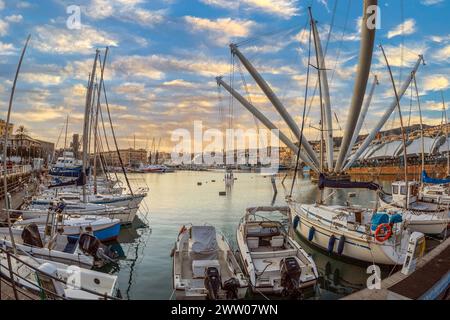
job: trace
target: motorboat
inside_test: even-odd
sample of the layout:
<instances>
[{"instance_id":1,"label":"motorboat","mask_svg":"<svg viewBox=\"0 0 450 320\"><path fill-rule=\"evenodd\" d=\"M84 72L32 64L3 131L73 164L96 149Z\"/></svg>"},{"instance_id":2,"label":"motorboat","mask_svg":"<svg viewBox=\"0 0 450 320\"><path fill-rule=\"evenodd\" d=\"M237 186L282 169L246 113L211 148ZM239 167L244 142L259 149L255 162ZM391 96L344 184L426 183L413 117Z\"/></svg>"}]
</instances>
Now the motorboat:
<instances>
[{"instance_id":1,"label":"motorboat","mask_svg":"<svg viewBox=\"0 0 450 320\"><path fill-rule=\"evenodd\" d=\"M384 192L378 192L379 198L380 208L402 214L408 228L414 231L432 235L439 235L446 231L449 221L448 210L448 206L440 203L435 203L420 201L419 198L420 183L413 181L408 182L408 186L404 181L397 181L392 183L392 194L388 194Z\"/></svg>"},{"instance_id":2,"label":"motorboat","mask_svg":"<svg viewBox=\"0 0 450 320\"><path fill-rule=\"evenodd\" d=\"M198 299L219 300L243 299L247 291L248 283L231 249L224 236L217 232L214 226L183 226L179 233L172 253L173 259L173 286L175 293L176 299Z\"/></svg>"},{"instance_id":3,"label":"motorboat","mask_svg":"<svg viewBox=\"0 0 450 320\"><path fill-rule=\"evenodd\" d=\"M315 263L312 258L288 233L280 221L274 220L261 215L262 212L271 212L278 211L286 213L289 209L285 207L258 207L254 208L248 208L237 229L237 243L240 257L246 273L250 280L252 291L256 293L283 295L300 298L314 293L315 286L319 275Z\"/></svg>"},{"instance_id":4,"label":"motorboat","mask_svg":"<svg viewBox=\"0 0 450 320\"><path fill-rule=\"evenodd\" d=\"M11 266L15 283L26 289L36 293L45 299L91 300L96 300L115 299L118 294L118 285L117 276L108 274L71 265L21 255L19 256L13 256L10 260ZM0 274L5 278L10 279L11 275L8 264L8 260L5 253L0 250Z\"/></svg>"}]
</instances>

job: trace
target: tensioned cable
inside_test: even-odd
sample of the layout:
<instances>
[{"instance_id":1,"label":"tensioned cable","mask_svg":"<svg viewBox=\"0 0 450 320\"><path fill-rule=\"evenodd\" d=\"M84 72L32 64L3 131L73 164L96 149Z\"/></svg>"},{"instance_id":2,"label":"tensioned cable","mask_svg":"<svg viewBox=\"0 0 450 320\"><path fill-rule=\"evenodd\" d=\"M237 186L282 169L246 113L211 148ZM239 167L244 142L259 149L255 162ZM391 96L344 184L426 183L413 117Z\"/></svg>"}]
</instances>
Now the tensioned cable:
<instances>
[{"instance_id":1,"label":"tensioned cable","mask_svg":"<svg viewBox=\"0 0 450 320\"><path fill-rule=\"evenodd\" d=\"M303 138L303 134L305 119L307 101L308 97L309 77L310 73L311 51L311 35L312 31L310 26L309 38L308 51L308 61L307 74L306 83L305 94L303 110L302 119L302 124L300 133L298 151L297 153L296 164L294 172L294 176L292 181L290 193L290 197L292 197L293 190L298 170L300 154L301 154L301 146L302 146L301 142Z\"/></svg>"}]
</instances>

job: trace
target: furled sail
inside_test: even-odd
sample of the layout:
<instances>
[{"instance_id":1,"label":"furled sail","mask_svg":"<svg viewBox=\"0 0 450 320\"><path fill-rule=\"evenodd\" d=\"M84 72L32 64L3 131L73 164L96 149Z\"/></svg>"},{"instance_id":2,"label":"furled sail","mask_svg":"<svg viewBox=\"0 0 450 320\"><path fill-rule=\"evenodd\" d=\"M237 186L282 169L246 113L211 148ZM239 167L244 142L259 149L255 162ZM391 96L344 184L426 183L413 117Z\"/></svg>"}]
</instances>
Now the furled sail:
<instances>
[{"instance_id":1,"label":"furled sail","mask_svg":"<svg viewBox=\"0 0 450 320\"><path fill-rule=\"evenodd\" d=\"M333 180L328 178L323 174L321 174L319 178L319 189L323 190L325 188L348 189L352 188L359 189L368 189L374 191L381 189L381 188L378 184L371 182L359 182L343 181Z\"/></svg>"},{"instance_id":2,"label":"furled sail","mask_svg":"<svg viewBox=\"0 0 450 320\"><path fill-rule=\"evenodd\" d=\"M446 184L450 183L450 179L444 179L430 178L427 174L425 170L423 171L422 172L422 181L423 183L434 184Z\"/></svg>"}]
</instances>

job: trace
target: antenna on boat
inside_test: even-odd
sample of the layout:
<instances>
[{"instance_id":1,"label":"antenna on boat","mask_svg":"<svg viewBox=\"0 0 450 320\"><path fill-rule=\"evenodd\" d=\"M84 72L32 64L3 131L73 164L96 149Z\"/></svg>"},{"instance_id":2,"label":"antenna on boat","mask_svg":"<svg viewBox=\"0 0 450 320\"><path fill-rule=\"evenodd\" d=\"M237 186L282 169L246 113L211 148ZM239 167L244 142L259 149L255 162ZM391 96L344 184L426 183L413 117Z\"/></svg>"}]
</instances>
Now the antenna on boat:
<instances>
[{"instance_id":1,"label":"antenna on boat","mask_svg":"<svg viewBox=\"0 0 450 320\"><path fill-rule=\"evenodd\" d=\"M384 50L383 46L380 44L379 46L381 50L385 60L389 73L396 99L399 116L400 123L401 127L402 139L403 148L404 168L404 175L406 192L405 203L405 209L408 209L409 198L408 177L408 165L407 158L406 139L406 135L401 111L400 100L395 83L390 65L388 59ZM414 73L412 76L414 77Z\"/></svg>"},{"instance_id":2,"label":"antenna on boat","mask_svg":"<svg viewBox=\"0 0 450 320\"><path fill-rule=\"evenodd\" d=\"M443 92L441 89L441 95L443 107L443 112L445 119L445 130L447 145L447 178L450 174L450 162L449 149L448 130L448 121L446 109L446 106L444 98Z\"/></svg>"},{"instance_id":3,"label":"antenna on boat","mask_svg":"<svg viewBox=\"0 0 450 320\"><path fill-rule=\"evenodd\" d=\"M20 57L18 65L16 71L10 96L8 110L5 125L4 139L3 150L3 176L4 192L5 208L8 226L10 236L14 254L17 254L17 250L14 238L11 227L10 210L11 203L7 191L8 187L7 178L7 156L8 134L8 130L10 123L10 119L16 85L20 71L22 63L31 35L28 35Z\"/></svg>"},{"instance_id":4,"label":"antenna on boat","mask_svg":"<svg viewBox=\"0 0 450 320\"><path fill-rule=\"evenodd\" d=\"M422 186L423 184L422 174L425 170L425 152L424 137L424 133L423 122L421 106L420 102L420 98L417 84L416 77L417 76L413 75L413 80L416 94L419 112L420 125L421 137L421 170L420 179Z\"/></svg>"}]
</instances>

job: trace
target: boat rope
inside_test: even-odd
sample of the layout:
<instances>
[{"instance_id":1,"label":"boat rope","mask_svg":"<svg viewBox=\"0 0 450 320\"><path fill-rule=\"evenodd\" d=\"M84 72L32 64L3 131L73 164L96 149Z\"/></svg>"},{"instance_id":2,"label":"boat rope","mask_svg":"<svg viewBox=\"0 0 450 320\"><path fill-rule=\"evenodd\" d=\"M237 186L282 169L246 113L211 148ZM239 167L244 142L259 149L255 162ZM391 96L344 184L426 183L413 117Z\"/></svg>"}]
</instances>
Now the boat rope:
<instances>
[{"instance_id":1,"label":"boat rope","mask_svg":"<svg viewBox=\"0 0 450 320\"><path fill-rule=\"evenodd\" d=\"M105 82L103 81L102 85L105 101L106 106L111 130L116 149L116 150L121 167L128 187L132 196L134 196L126 171L124 167L121 155L119 150L117 141L111 117L110 110L107 97L106 90Z\"/></svg>"}]
</instances>

